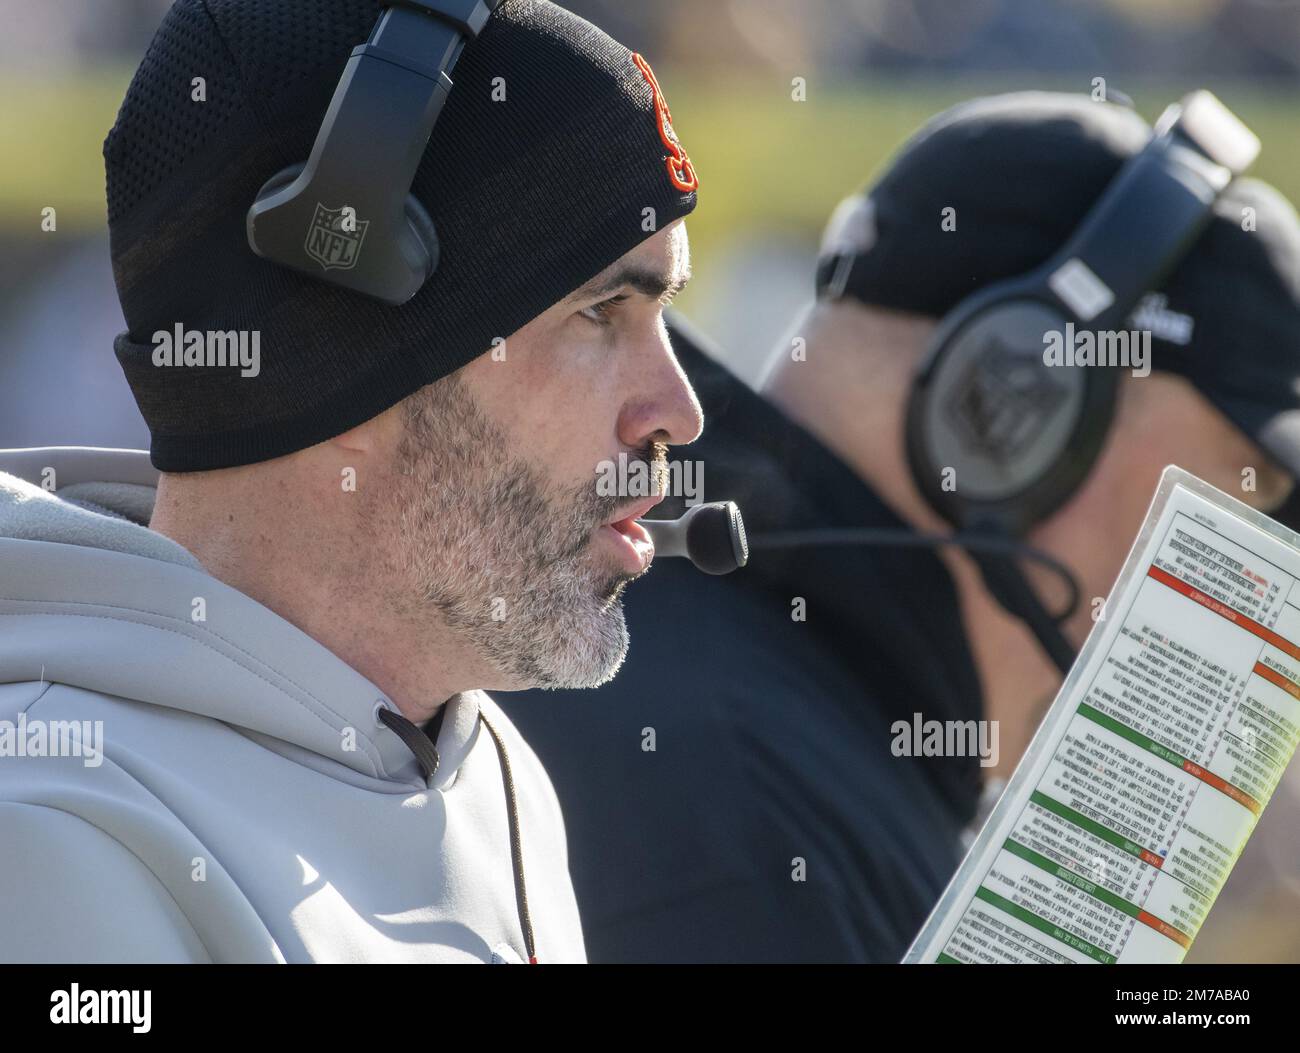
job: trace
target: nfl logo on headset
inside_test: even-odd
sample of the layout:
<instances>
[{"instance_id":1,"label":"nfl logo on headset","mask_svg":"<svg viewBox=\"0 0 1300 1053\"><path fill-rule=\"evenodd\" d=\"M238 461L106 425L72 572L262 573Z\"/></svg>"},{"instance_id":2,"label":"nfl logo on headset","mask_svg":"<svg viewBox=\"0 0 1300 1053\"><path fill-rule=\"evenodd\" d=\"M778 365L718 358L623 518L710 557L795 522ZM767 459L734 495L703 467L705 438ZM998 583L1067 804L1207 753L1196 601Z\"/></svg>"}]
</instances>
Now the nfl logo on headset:
<instances>
[{"instance_id":1,"label":"nfl logo on headset","mask_svg":"<svg viewBox=\"0 0 1300 1053\"><path fill-rule=\"evenodd\" d=\"M305 244L306 254L322 266L324 270L354 268L370 221L358 221L352 216L351 230L345 229L344 220L344 208L329 209L317 202Z\"/></svg>"}]
</instances>

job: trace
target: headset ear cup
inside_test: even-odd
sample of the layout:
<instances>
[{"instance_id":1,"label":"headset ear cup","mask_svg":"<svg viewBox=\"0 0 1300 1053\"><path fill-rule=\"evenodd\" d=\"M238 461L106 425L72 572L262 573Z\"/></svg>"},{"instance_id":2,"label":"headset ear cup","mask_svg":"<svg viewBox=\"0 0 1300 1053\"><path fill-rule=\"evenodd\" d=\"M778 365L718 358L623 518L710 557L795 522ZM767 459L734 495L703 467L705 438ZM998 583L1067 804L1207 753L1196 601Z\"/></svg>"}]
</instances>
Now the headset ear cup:
<instances>
[{"instance_id":1,"label":"headset ear cup","mask_svg":"<svg viewBox=\"0 0 1300 1053\"><path fill-rule=\"evenodd\" d=\"M959 530L963 524L955 502L946 501L936 492L932 482L939 471L931 455L930 445L926 440L927 416L929 408L930 380L941 365L944 346L941 342L929 367L918 374L911 383L904 417L904 445L910 471L915 485L932 509Z\"/></svg>"},{"instance_id":2,"label":"headset ear cup","mask_svg":"<svg viewBox=\"0 0 1300 1053\"><path fill-rule=\"evenodd\" d=\"M405 203L404 215L416 244L423 258L417 262L422 267L424 280L432 275L438 266L440 254L440 246L435 226L427 211L413 194L408 194ZM306 163L298 163L282 169L269 178L261 187L255 200L255 206L292 184L306 168Z\"/></svg>"},{"instance_id":3,"label":"headset ear cup","mask_svg":"<svg viewBox=\"0 0 1300 1053\"><path fill-rule=\"evenodd\" d=\"M1081 366L1051 367L1043 351L1046 333L1065 330L1066 320L1056 308L994 288L945 320L913 385L906 422L906 440L910 466L919 489L933 509L958 528L991 522L1018 536L1066 502L1096 461L1113 415L1117 377L1110 368ZM952 473L950 486L941 478L946 468Z\"/></svg>"},{"instance_id":4,"label":"headset ear cup","mask_svg":"<svg viewBox=\"0 0 1300 1053\"><path fill-rule=\"evenodd\" d=\"M434 273L438 267L440 255L440 244L433 221L424 207L412 193L407 195L405 207L406 219L417 241L423 248L427 256L425 275L426 279Z\"/></svg>"}]
</instances>

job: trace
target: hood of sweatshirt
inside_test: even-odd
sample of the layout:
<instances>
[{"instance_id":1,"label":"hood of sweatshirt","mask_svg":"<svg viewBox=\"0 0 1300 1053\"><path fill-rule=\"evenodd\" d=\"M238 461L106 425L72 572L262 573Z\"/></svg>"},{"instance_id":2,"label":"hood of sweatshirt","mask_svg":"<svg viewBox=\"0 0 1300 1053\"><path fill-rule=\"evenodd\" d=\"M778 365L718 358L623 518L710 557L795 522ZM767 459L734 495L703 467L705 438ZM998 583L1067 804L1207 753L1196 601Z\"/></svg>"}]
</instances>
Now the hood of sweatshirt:
<instances>
[{"instance_id":1,"label":"hood of sweatshirt","mask_svg":"<svg viewBox=\"0 0 1300 1053\"><path fill-rule=\"evenodd\" d=\"M329 759L370 777L408 782L421 776L412 750L377 718L377 707L395 708L373 684L317 642L264 606L207 574L186 549L144 525L151 513L157 473L143 451L66 448L0 450L0 684L29 681L62 683L213 718ZM451 699L437 741L441 762L430 787L442 788L452 781L477 729L479 696L474 691ZM44 646L50 617L59 617L59 648ZM122 662L122 655L149 655L149 661Z\"/></svg>"}]
</instances>

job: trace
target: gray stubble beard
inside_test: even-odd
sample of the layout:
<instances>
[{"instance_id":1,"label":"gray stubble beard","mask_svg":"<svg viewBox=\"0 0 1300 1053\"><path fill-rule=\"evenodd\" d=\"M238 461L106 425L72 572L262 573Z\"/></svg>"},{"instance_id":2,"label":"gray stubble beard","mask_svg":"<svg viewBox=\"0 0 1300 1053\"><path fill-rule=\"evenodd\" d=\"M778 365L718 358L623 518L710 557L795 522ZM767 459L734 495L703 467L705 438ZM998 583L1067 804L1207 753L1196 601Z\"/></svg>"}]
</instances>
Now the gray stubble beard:
<instances>
[{"instance_id":1,"label":"gray stubble beard","mask_svg":"<svg viewBox=\"0 0 1300 1053\"><path fill-rule=\"evenodd\" d=\"M509 438L476 405L466 385L453 374L415 393L405 405L406 432L399 450L395 485L381 514L397 535L397 579L407 598L394 604L407 616L432 613L510 681L512 687L593 688L613 678L627 654L629 640L621 598L630 576L616 570L593 570L591 541L596 526L610 518L626 499L597 495L593 478L558 501L547 499L548 485L537 468L511 452Z\"/></svg>"}]
</instances>

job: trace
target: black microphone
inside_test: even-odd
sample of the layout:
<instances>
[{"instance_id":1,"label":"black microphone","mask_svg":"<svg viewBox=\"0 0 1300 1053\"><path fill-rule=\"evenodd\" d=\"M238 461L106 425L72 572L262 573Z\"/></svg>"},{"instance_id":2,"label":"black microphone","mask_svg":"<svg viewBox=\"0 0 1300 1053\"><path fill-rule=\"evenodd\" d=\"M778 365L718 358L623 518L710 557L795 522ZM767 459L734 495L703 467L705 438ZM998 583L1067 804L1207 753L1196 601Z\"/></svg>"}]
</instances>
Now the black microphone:
<instances>
[{"instance_id":1,"label":"black microphone","mask_svg":"<svg viewBox=\"0 0 1300 1053\"><path fill-rule=\"evenodd\" d=\"M654 543L657 555L687 557L699 570L712 575L724 575L746 565L749 551L744 525L739 508L733 501L700 504L690 507L682 517L676 520L636 520L649 533Z\"/></svg>"}]
</instances>

